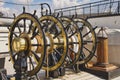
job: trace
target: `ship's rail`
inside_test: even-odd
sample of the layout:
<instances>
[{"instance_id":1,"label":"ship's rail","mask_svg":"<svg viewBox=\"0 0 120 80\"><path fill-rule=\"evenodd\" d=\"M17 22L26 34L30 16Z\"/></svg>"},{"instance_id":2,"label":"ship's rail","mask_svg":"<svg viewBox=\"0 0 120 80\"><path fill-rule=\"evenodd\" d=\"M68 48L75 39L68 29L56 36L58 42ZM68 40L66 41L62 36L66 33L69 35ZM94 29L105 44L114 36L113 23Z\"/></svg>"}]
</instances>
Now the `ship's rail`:
<instances>
[{"instance_id":1,"label":"ship's rail","mask_svg":"<svg viewBox=\"0 0 120 80\"><path fill-rule=\"evenodd\" d=\"M79 17L88 18L103 17L112 16L116 16L120 15L120 1L119 0L115 1L117 0L102 0L104 1L99 1L91 3L90 3L79 5L74 6L70 7L63 8L57 9L54 10L54 13L58 14L56 13L61 13L66 16L78 15L77 16Z\"/></svg>"}]
</instances>

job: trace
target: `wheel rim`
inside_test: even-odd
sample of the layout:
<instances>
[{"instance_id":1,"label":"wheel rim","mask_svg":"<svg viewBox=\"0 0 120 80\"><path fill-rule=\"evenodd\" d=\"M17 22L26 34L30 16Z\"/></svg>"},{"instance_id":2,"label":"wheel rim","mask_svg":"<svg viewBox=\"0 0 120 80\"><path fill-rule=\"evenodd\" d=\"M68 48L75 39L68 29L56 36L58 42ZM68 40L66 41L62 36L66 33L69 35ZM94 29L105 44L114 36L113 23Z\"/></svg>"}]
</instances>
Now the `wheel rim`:
<instances>
[{"instance_id":1,"label":"wheel rim","mask_svg":"<svg viewBox=\"0 0 120 80\"><path fill-rule=\"evenodd\" d=\"M45 45L45 39L44 34L41 29L40 27L41 27L40 23L39 22L34 16L34 15L27 13L22 13L24 14L21 14L17 17L16 17L14 21L11 25L11 26L8 39L9 39L9 44L10 54L13 64L16 61L18 56L20 56L17 54L24 54L27 59L27 72L28 76L30 76L34 75L39 71L42 66L43 61L45 54L46 49L44 45ZM41 44L36 43L35 45L33 41L33 38L34 40L36 36L40 36L42 37L41 42ZM34 47L39 47L37 46L41 47L42 52L38 53ZM39 59L38 59L33 56L40 56ZM38 60L38 63L35 63L36 60ZM19 43L19 47L18 45ZM19 48L21 49L18 49Z\"/></svg>"},{"instance_id":2,"label":"wheel rim","mask_svg":"<svg viewBox=\"0 0 120 80\"><path fill-rule=\"evenodd\" d=\"M63 25L64 25L65 30L67 34L68 40L68 54L67 52L66 62L67 62L66 66L71 66L75 64L79 59L81 52L82 46L81 42L82 44L82 36L80 31L79 30L77 25L70 19L66 17L61 17L60 20L61 20Z\"/></svg>"},{"instance_id":3,"label":"wheel rim","mask_svg":"<svg viewBox=\"0 0 120 80\"><path fill-rule=\"evenodd\" d=\"M43 64L43 69L51 71L58 69L63 63L65 59L67 52L68 47L67 46L68 41L67 40L66 34L64 30L63 26L60 21L56 18L52 16L43 16L40 18L40 22L42 23L43 32L44 31L46 35L46 39L48 42L46 43L52 45L47 47L47 52L49 60L49 64L47 68L46 63ZM46 57L44 61L46 62ZM48 38L50 39L47 39ZM49 40L51 41L48 41Z\"/></svg>"},{"instance_id":4,"label":"wheel rim","mask_svg":"<svg viewBox=\"0 0 120 80\"><path fill-rule=\"evenodd\" d=\"M84 64L90 61L95 54L96 46L97 45L96 42L96 36L95 32L92 27L90 23L89 22L82 19L76 18L74 19L73 19L76 23L78 26L82 34L83 43L83 47L82 52L80 58L80 62L78 63L83 64Z\"/></svg>"}]
</instances>

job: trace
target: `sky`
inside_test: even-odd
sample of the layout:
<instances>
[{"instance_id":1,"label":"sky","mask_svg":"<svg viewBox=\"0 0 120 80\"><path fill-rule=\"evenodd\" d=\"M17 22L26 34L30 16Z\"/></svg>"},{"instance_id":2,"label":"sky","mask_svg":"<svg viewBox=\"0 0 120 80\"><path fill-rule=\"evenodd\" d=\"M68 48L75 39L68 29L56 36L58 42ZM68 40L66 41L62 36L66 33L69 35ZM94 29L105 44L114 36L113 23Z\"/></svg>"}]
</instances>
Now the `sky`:
<instances>
[{"instance_id":1,"label":"sky","mask_svg":"<svg viewBox=\"0 0 120 80\"><path fill-rule=\"evenodd\" d=\"M23 4L33 4L46 3L50 4L52 10L56 9L61 8L72 6L76 5L83 4L91 2L99 1L101 0L0 0L1 1L5 2L9 2ZM13 13L18 14L22 13L22 9L23 5L19 6L21 5L16 5L8 4L0 2L0 11L4 13L5 16L11 16ZM39 13L40 9L40 6L36 5L37 6L27 6L26 9L28 12L34 12L32 11L36 9Z\"/></svg>"}]
</instances>

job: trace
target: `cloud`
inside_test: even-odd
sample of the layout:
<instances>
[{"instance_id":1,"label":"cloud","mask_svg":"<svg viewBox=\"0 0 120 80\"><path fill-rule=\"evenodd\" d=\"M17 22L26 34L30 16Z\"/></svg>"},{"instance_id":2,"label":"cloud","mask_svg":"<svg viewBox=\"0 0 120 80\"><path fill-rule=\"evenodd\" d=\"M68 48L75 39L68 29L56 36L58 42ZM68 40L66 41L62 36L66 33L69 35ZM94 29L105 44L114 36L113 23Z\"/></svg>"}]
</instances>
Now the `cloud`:
<instances>
[{"instance_id":1,"label":"cloud","mask_svg":"<svg viewBox=\"0 0 120 80\"><path fill-rule=\"evenodd\" d=\"M4 15L5 16L13 16L13 14L14 12L17 16L20 12L23 12L19 10L22 10L22 6L17 6L16 4L13 8L4 6L7 5L7 4L0 2L0 13L1 11ZM29 2L29 4L33 2L33 0L12 0L12 2L22 4L28 4ZM0 0L0 1L4 1L5 0Z\"/></svg>"},{"instance_id":2,"label":"cloud","mask_svg":"<svg viewBox=\"0 0 120 80\"><path fill-rule=\"evenodd\" d=\"M1 11L4 15L8 15L10 13L7 13L11 10L9 8L5 7L4 8L4 3L2 2L0 2L0 13ZM2 1L4 0L0 0Z\"/></svg>"},{"instance_id":3,"label":"cloud","mask_svg":"<svg viewBox=\"0 0 120 80\"><path fill-rule=\"evenodd\" d=\"M13 13L16 13L16 15L19 11L17 9L13 8L12 9L9 7L4 6L6 5L8 5L2 2L0 2L0 13L1 11L4 15L2 16L13 16ZM0 1L4 1L5 0L0 0Z\"/></svg>"},{"instance_id":4,"label":"cloud","mask_svg":"<svg viewBox=\"0 0 120 80\"><path fill-rule=\"evenodd\" d=\"M53 9L58 9L68 7L74 6L82 4L89 3L91 1L89 0L52 0L53 6L52 5ZM83 10L81 9L78 10L78 9L75 11L76 10L68 11L63 12L64 15L71 15L75 14L76 11L78 13L76 14L82 13ZM68 8L71 9L76 9L74 7L72 8ZM59 11L58 10L58 12L59 12Z\"/></svg>"},{"instance_id":5,"label":"cloud","mask_svg":"<svg viewBox=\"0 0 120 80\"><path fill-rule=\"evenodd\" d=\"M2 2L0 2L0 6L3 6L5 4ZM2 0L0 0L0 1L4 1Z\"/></svg>"},{"instance_id":6,"label":"cloud","mask_svg":"<svg viewBox=\"0 0 120 80\"><path fill-rule=\"evenodd\" d=\"M7 7L0 6L0 13L1 11L4 15L2 16L7 16L11 17L9 16L13 17L13 13L18 14L19 12L19 11L15 9L11 9Z\"/></svg>"},{"instance_id":7,"label":"cloud","mask_svg":"<svg viewBox=\"0 0 120 80\"><path fill-rule=\"evenodd\" d=\"M55 9L67 7L72 6L80 4L76 2L78 2L78 0L52 0L54 8Z\"/></svg>"},{"instance_id":8,"label":"cloud","mask_svg":"<svg viewBox=\"0 0 120 80\"><path fill-rule=\"evenodd\" d=\"M55 9L67 7L73 6L81 4L89 3L91 1L89 0L80 0L82 1L78 0L52 0L54 8Z\"/></svg>"}]
</instances>

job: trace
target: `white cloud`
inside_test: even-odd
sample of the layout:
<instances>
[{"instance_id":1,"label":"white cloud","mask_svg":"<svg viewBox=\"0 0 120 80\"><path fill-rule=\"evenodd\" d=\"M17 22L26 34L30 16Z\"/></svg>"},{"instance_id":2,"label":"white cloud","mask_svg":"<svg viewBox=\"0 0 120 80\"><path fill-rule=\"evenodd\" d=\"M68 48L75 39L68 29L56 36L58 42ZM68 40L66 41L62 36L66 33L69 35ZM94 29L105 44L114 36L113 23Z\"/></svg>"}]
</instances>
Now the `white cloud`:
<instances>
[{"instance_id":1,"label":"white cloud","mask_svg":"<svg viewBox=\"0 0 120 80\"><path fill-rule=\"evenodd\" d=\"M0 6L3 6L5 4L2 2L0 2ZM4 1L2 0L0 0L0 1Z\"/></svg>"},{"instance_id":2,"label":"white cloud","mask_svg":"<svg viewBox=\"0 0 120 80\"><path fill-rule=\"evenodd\" d=\"M53 6L53 9L58 9L68 7L74 6L82 4L89 3L91 1L89 0L52 0L53 4L52 8ZM71 10L73 11L69 11L62 13L65 15L71 15L75 14L75 10ZM77 14L82 13L83 10L81 9L77 10L76 9ZM75 9L73 8L68 8L71 9ZM69 12L70 12L70 13L69 14Z\"/></svg>"},{"instance_id":3,"label":"white cloud","mask_svg":"<svg viewBox=\"0 0 120 80\"><path fill-rule=\"evenodd\" d=\"M55 9L67 7L73 6L81 4L89 3L91 1L89 0L81 0L83 1L75 0L52 0L54 8Z\"/></svg>"},{"instance_id":4,"label":"white cloud","mask_svg":"<svg viewBox=\"0 0 120 80\"><path fill-rule=\"evenodd\" d=\"M8 16L9 14L10 9L6 7L2 7L4 6L4 2L3 5L1 2L0 7L0 12L1 12L5 15L3 16Z\"/></svg>"},{"instance_id":5,"label":"white cloud","mask_svg":"<svg viewBox=\"0 0 120 80\"><path fill-rule=\"evenodd\" d=\"M0 2L0 13L1 11L4 15L5 16L13 16L13 13L17 14L16 15L20 13L21 12L23 12L18 10L20 10L19 7L20 9L21 7L21 11L22 9L22 6L20 6L14 5L13 8L5 7L5 5L4 7L5 3ZM22 4L29 4L33 2L33 0L13 0L11 1L17 3ZM0 1L4 1L5 0L0 0Z\"/></svg>"},{"instance_id":6,"label":"white cloud","mask_svg":"<svg viewBox=\"0 0 120 80\"><path fill-rule=\"evenodd\" d=\"M18 14L20 12L18 10L14 9L9 9L11 8L1 6L0 8L0 12L1 12L5 15L3 16L8 16L11 17L9 16L13 17L13 13Z\"/></svg>"},{"instance_id":7,"label":"white cloud","mask_svg":"<svg viewBox=\"0 0 120 80\"><path fill-rule=\"evenodd\" d=\"M13 13L18 13L19 11L13 8L12 9L8 7L3 6L6 4L2 2L0 2L0 13L1 11L4 15L5 16L13 16ZM4 1L5 0L0 0L0 1Z\"/></svg>"},{"instance_id":8,"label":"white cloud","mask_svg":"<svg viewBox=\"0 0 120 80\"><path fill-rule=\"evenodd\" d=\"M61 8L72 6L80 4L76 2L79 0L52 0L54 8L56 9Z\"/></svg>"}]
</instances>

